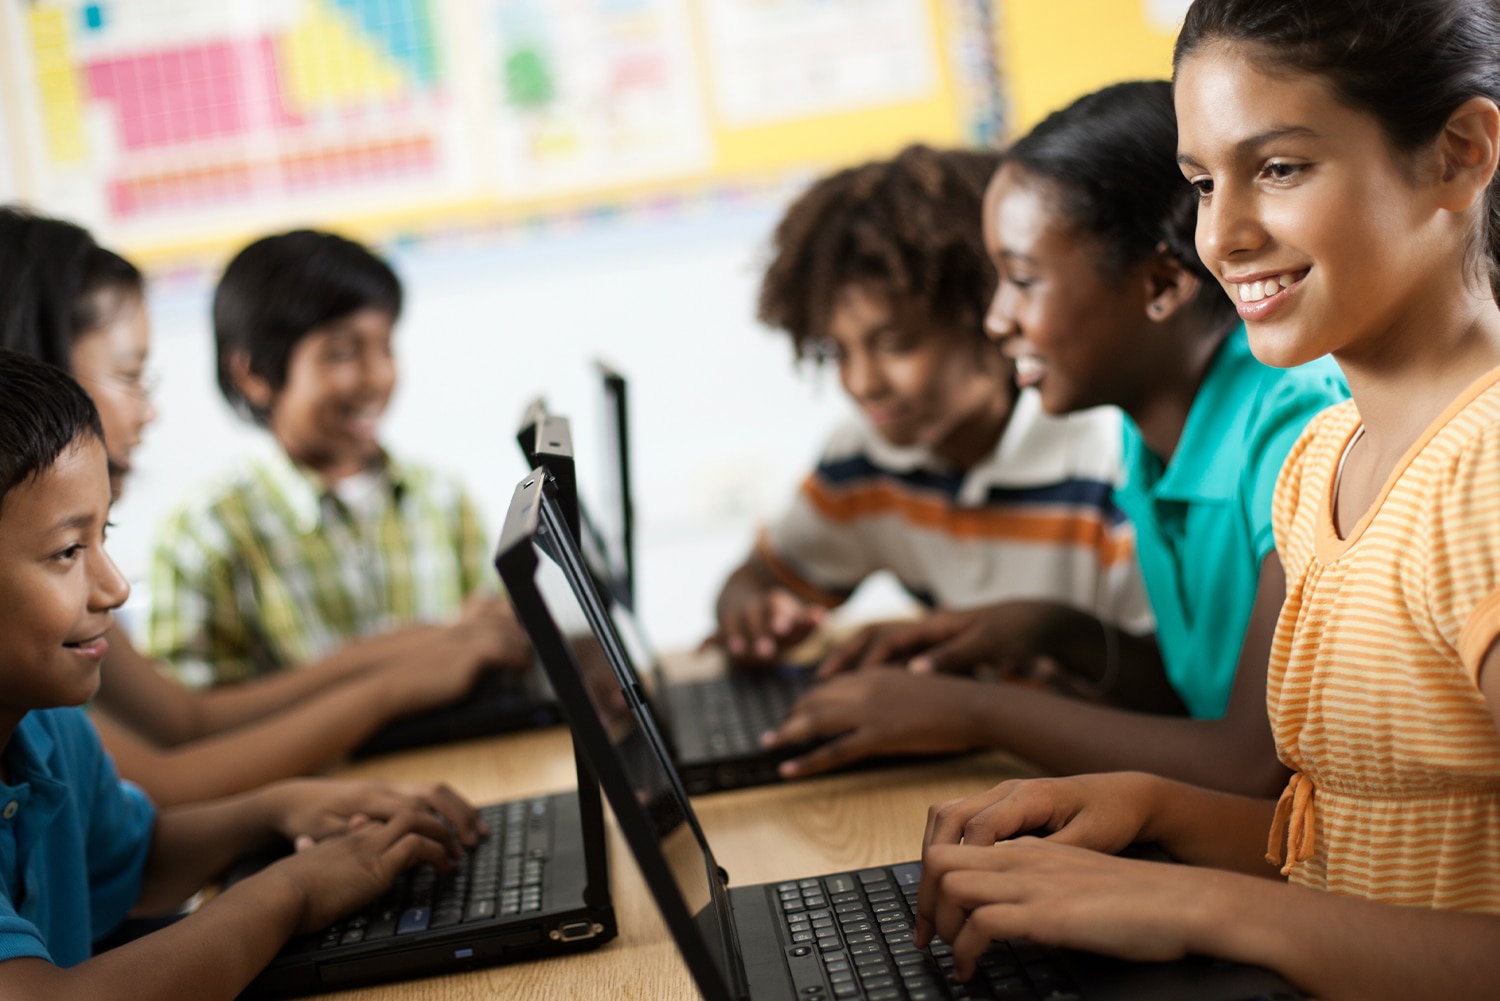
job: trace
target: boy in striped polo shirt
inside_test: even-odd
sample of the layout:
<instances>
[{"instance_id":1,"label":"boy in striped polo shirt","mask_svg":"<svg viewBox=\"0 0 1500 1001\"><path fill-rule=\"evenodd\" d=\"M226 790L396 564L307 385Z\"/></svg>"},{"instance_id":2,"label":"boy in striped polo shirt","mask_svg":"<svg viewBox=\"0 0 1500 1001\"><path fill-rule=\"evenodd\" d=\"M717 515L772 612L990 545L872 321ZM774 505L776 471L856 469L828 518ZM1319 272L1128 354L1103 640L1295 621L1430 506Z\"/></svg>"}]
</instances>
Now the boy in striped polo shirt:
<instances>
[{"instance_id":1,"label":"boy in striped polo shirt","mask_svg":"<svg viewBox=\"0 0 1500 1001\"><path fill-rule=\"evenodd\" d=\"M983 338L982 316L995 282L981 243L980 208L984 187L999 161L997 154L909 147L894 159L845 170L819 181L792 206L776 230L774 257L761 288L760 316L790 334L799 356L832 360L860 415L836 430L785 514L762 533L749 557L728 579L718 599L719 638L735 659L763 662L808 635L826 609L844 602L866 576L889 570L912 596L929 608L963 608L1009 600L1061 603L1134 634L1150 634L1152 617L1135 563L1131 527L1110 499L1120 462L1120 416L1108 408L1056 417L1045 414L1034 393L1016 389L1013 365Z\"/></svg>"}]
</instances>

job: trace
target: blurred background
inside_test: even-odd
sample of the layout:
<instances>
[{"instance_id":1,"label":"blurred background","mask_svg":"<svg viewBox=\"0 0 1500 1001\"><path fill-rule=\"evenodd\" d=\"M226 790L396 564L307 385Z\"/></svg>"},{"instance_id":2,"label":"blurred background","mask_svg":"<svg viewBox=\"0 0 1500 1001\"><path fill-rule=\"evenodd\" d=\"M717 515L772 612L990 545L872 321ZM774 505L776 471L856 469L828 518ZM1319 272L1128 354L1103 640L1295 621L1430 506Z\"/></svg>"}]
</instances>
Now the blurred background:
<instances>
[{"instance_id":1,"label":"blurred background","mask_svg":"<svg viewBox=\"0 0 1500 1001\"><path fill-rule=\"evenodd\" d=\"M755 297L769 235L784 205L821 172L894 152L906 143L1000 146L1055 108L1103 83L1170 74L1170 47L1188 0L105 0L100 3L0 0L0 198L79 222L149 273L158 413L115 521L110 550L133 581L144 574L156 525L189 486L264 444L261 434L235 420L214 387L209 301L223 262L252 237L301 226L329 228L369 243L392 260L408 296L397 339L401 383L383 432L388 448L462 476L496 528L523 466L512 435L525 403L539 395L572 421L582 494L601 507L609 461L594 360L605 359L629 380L640 615L659 647L692 646L712 629L712 601L724 576L746 553L757 525L775 515L815 459L824 434L847 410L834 372L795 366L788 340L755 322ZM889 581L871 582L846 612L864 618L903 609L906 600Z\"/></svg>"}]
</instances>

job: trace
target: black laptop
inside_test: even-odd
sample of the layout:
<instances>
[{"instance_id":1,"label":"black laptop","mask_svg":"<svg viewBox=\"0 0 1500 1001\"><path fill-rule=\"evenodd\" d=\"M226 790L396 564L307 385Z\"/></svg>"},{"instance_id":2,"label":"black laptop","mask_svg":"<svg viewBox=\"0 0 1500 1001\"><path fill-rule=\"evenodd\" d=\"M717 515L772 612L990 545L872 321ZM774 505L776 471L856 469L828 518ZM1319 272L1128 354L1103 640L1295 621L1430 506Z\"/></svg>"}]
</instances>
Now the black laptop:
<instances>
[{"instance_id":1,"label":"black laptop","mask_svg":"<svg viewBox=\"0 0 1500 1001\"><path fill-rule=\"evenodd\" d=\"M689 794L699 794L779 781L778 763L806 749L801 746L768 750L759 744L760 735L783 721L792 704L815 682L811 668L788 665L774 670L737 672L696 680L665 681L643 633L621 594L628 592L617 570L626 563L612 558L611 546L579 499L570 423L562 415L548 414L538 420L531 461L552 476L560 509L580 547L584 563L607 599L614 630L627 644L631 662L641 674L634 681L645 694L662 728L664 738Z\"/></svg>"},{"instance_id":2,"label":"black laptop","mask_svg":"<svg viewBox=\"0 0 1500 1001\"><path fill-rule=\"evenodd\" d=\"M290 997L415 978L596 948L617 934L609 892L606 848L599 784L580 754L577 790L488 805L479 810L493 832L446 873L425 864L406 871L383 898L320 933L293 938L243 993L244 998ZM253 864L240 868L230 882L256 869Z\"/></svg>"},{"instance_id":3,"label":"black laptop","mask_svg":"<svg viewBox=\"0 0 1500 1001\"><path fill-rule=\"evenodd\" d=\"M920 863L910 862L778 883L731 888L657 739L650 709L632 685L621 642L608 634L608 617L544 479L535 473L517 488L504 529L496 563L544 663L581 750L596 770L623 834L705 999L922 1001L955 998L1043 999L1047 1001L1294 1001L1302 996L1277 975L1262 969L1203 958L1166 963L1129 963L1081 952L1044 947L1022 940L997 943L983 956L974 982L963 986L951 980L952 950L941 941L922 951L911 941ZM611 670L589 669L602 650ZM659 820L671 814L685 821L669 827Z\"/></svg>"}]
</instances>

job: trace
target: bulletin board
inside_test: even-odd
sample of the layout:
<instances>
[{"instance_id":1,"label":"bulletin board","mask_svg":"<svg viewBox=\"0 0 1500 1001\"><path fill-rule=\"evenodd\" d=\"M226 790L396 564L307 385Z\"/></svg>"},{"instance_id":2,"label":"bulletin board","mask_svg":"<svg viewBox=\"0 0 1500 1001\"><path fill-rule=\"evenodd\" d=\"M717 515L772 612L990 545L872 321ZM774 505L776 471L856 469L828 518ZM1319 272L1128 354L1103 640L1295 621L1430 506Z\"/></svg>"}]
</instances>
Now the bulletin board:
<instances>
[{"instance_id":1,"label":"bulletin board","mask_svg":"<svg viewBox=\"0 0 1500 1001\"><path fill-rule=\"evenodd\" d=\"M986 144L1002 133L995 13L988 0L215 0L0 0L0 197L82 222L109 244L152 269L196 261L216 262L251 235L302 223L334 227L375 242L534 226L547 220L604 217L616 212L699 210L800 181L837 165L888 153L907 142Z\"/></svg>"},{"instance_id":2,"label":"bulletin board","mask_svg":"<svg viewBox=\"0 0 1500 1001\"><path fill-rule=\"evenodd\" d=\"M999 70L1008 102L1005 128L1012 138L1025 132L1051 112L1100 87L1125 80L1170 78L1172 49L1190 0L996 0L995 22Z\"/></svg>"}]
</instances>

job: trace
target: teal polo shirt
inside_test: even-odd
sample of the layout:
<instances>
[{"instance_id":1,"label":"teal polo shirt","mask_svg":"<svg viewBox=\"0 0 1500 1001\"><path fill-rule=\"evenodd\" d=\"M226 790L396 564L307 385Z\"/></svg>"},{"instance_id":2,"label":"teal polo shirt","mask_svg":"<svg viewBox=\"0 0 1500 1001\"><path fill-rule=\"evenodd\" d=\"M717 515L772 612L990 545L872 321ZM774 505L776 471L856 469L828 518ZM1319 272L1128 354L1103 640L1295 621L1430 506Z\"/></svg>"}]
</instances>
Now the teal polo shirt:
<instances>
[{"instance_id":1,"label":"teal polo shirt","mask_svg":"<svg viewBox=\"0 0 1500 1001\"><path fill-rule=\"evenodd\" d=\"M1219 347L1190 410L1175 452L1167 464L1147 447L1133 421L1125 419L1122 481L1115 494L1117 504L1134 523L1140 568L1156 621L1157 638L1169 680L1194 718L1219 718L1224 714L1255 597L1261 561L1274 550L1271 509L1274 489L1284 459L1313 414L1349 397L1341 372L1329 357L1290 370L1268 367L1252 356L1243 323Z\"/></svg>"},{"instance_id":2,"label":"teal polo shirt","mask_svg":"<svg viewBox=\"0 0 1500 1001\"><path fill-rule=\"evenodd\" d=\"M33 956L65 968L89 959L94 943L119 927L139 898L155 822L155 809L138 788L120 781L93 728L81 710L71 708L29 712L20 722L3 754L8 783L0 783L0 961Z\"/></svg>"}]
</instances>

